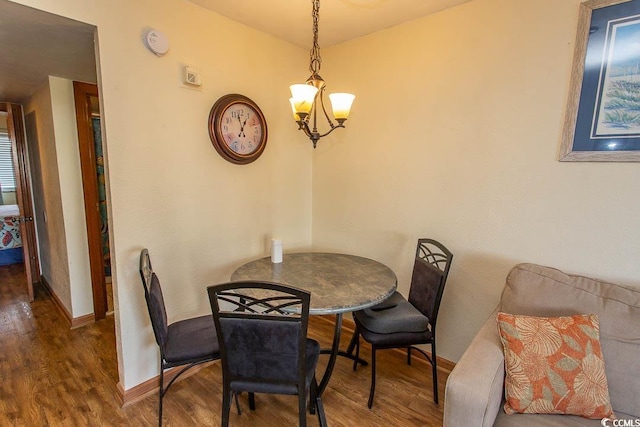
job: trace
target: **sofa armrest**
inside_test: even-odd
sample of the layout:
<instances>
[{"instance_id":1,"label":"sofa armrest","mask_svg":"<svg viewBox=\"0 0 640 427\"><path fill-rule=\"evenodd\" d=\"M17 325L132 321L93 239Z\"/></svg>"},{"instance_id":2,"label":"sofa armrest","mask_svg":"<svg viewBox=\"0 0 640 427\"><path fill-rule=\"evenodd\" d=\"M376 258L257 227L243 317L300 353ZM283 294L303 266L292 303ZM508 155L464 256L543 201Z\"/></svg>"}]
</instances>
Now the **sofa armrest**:
<instances>
[{"instance_id":1,"label":"sofa armrest","mask_svg":"<svg viewBox=\"0 0 640 427\"><path fill-rule=\"evenodd\" d=\"M484 427L493 426L494 422L502 403L504 386L504 358L503 347L498 334L496 319L497 309L484 324L448 377L446 385L444 416L444 427Z\"/></svg>"}]
</instances>

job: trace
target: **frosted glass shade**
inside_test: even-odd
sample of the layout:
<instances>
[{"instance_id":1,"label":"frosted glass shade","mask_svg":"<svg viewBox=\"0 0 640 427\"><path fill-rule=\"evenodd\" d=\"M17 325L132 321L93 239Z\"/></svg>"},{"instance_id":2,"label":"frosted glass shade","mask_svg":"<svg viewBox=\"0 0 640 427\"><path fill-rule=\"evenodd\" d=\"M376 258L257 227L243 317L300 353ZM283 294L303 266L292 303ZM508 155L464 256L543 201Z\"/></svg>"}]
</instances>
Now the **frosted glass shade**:
<instances>
[{"instance_id":1,"label":"frosted glass shade","mask_svg":"<svg viewBox=\"0 0 640 427\"><path fill-rule=\"evenodd\" d=\"M294 118L295 121L299 121L301 120L299 115L297 114L296 109L294 104L294 100L293 98L289 98L290 106L291 104L292 111Z\"/></svg>"},{"instance_id":2,"label":"frosted glass shade","mask_svg":"<svg viewBox=\"0 0 640 427\"><path fill-rule=\"evenodd\" d=\"M311 111L318 89L312 85L304 84L295 84L290 86L290 90L292 95L292 106L294 113L298 114L302 113L307 115Z\"/></svg>"},{"instance_id":3,"label":"frosted glass shade","mask_svg":"<svg viewBox=\"0 0 640 427\"><path fill-rule=\"evenodd\" d=\"M333 113L336 120L340 119L345 120L348 118L352 104L355 98L355 95L347 93L333 93L329 95L332 106Z\"/></svg>"}]
</instances>

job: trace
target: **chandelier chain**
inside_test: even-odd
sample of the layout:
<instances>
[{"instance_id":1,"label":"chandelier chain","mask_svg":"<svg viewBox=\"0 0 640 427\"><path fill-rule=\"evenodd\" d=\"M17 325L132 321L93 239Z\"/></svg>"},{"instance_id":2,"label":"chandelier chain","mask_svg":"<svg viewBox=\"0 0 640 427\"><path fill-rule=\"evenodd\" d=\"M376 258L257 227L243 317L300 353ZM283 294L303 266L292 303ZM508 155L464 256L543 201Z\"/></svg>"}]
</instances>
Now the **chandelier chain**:
<instances>
[{"instance_id":1,"label":"chandelier chain","mask_svg":"<svg viewBox=\"0 0 640 427\"><path fill-rule=\"evenodd\" d=\"M312 0L313 6L312 19L313 17L313 43L312 48L310 52L310 61L309 70L312 74L312 76L318 74L321 67L322 59L320 55L320 49L318 41L318 30L319 14L320 0Z\"/></svg>"}]
</instances>

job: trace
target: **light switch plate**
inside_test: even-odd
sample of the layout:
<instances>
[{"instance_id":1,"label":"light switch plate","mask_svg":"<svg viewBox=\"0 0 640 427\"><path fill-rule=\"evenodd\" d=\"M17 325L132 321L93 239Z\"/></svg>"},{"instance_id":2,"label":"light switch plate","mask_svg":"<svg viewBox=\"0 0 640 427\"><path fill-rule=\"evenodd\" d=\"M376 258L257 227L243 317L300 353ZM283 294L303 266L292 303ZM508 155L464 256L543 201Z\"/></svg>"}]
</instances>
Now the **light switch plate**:
<instances>
[{"instance_id":1,"label":"light switch plate","mask_svg":"<svg viewBox=\"0 0 640 427\"><path fill-rule=\"evenodd\" d=\"M185 66L183 74L183 83L187 85L196 86L198 87L202 85L202 79L201 74L199 68L191 66Z\"/></svg>"}]
</instances>

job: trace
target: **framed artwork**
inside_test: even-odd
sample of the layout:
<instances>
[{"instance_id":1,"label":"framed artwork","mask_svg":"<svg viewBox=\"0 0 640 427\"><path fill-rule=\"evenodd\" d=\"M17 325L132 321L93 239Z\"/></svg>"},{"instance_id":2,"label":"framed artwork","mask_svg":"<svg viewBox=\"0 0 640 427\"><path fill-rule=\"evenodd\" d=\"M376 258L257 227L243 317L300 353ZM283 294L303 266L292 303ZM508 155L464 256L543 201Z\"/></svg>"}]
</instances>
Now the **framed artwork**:
<instances>
[{"instance_id":1,"label":"framed artwork","mask_svg":"<svg viewBox=\"0 0 640 427\"><path fill-rule=\"evenodd\" d=\"M640 161L640 0L591 0L581 3L570 89L559 157L559 161L614 161L619 162Z\"/></svg>"}]
</instances>

